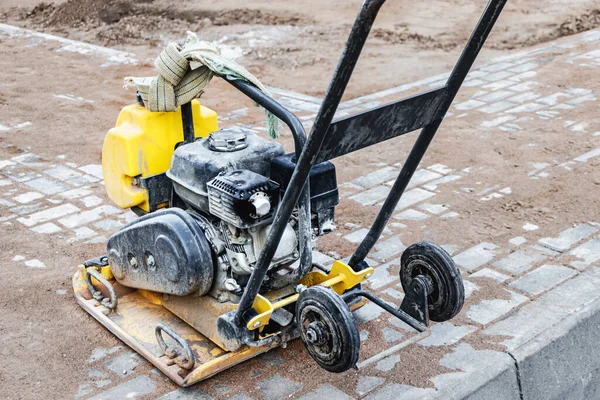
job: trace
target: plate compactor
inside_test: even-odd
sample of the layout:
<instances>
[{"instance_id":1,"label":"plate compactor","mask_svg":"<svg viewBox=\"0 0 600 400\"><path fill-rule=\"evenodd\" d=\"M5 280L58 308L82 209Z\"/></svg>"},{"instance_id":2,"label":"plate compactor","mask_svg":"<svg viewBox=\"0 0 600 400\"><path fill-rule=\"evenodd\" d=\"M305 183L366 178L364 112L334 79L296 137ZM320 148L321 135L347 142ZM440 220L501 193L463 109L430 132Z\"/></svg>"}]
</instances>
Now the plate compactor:
<instances>
[{"instance_id":1,"label":"plate compactor","mask_svg":"<svg viewBox=\"0 0 600 400\"><path fill-rule=\"evenodd\" d=\"M332 122L335 113L376 16L384 0L364 0L332 80L308 137L298 117L248 81L221 77L285 123L294 135L295 153L285 154L281 145L248 131L217 128L216 114L195 100L180 106L177 112L150 112L138 103L123 108L115 127L108 132L103 149L103 168L107 193L120 207L133 209L140 217L109 237L106 255L82 263L72 279L77 302L104 326L181 386L188 386L300 336L310 356L326 371L342 372L357 365L360 345L359 333L352 312L369 300L420 332L426 332L429 321L447 321L461 310L465 295L460 273L449 255L434 243L420 242L407 247L400 259L400 280L405 296L398 310L360 287L375 271L363 261L380 236L507 0L491 0L444 86ZM370 230L347 263L337 260L330 268L311 261L315 240L334 229L334 211L338 198L335 168L329 160L419 129L419 135Z\"/></svg>"}]
</instances>

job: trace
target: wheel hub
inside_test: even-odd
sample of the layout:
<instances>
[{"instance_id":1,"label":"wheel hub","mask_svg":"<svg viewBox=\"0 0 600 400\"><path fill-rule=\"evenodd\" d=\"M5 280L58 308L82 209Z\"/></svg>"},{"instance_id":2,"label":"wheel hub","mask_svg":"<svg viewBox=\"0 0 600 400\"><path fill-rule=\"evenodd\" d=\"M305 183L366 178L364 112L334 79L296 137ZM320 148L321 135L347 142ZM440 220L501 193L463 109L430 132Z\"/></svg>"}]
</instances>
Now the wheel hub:
<instances>
[{"instance_id":1,"label":"wheel hub","mask_svg":"<svg viewBox=\"0 0 600 400\"><path fill-rule=\"evenodd\" d=\"M429 264L422 260L412 260L408 266L409 269L413 271L412 278L421 275L424 279L426 284L424 288L419 287L419 289L425 289L428 296L432 294L436 285L437 279L436 273Z\"/></svg>"},{"instance_id":2,"label":"wheel hub","mask_svg":"<svg viewBox=\"0 0 600 400\"><path fill-rule=\"evenodd\" d=\"M318 321L314 321L308 325L306 332L306 338L309 343L315 345L321 345L327 342L329 336L327 332L326 328L322 322Z\"/></svg>"}]
</instances>

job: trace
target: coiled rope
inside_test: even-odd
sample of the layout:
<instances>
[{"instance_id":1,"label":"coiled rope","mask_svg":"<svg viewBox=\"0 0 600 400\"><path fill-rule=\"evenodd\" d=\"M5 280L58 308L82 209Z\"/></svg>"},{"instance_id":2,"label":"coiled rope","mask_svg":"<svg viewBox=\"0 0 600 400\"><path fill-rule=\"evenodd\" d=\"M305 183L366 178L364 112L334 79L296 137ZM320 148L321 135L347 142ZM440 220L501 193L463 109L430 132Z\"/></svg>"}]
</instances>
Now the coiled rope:
<instances>
[{"instance_id":1,"label":"coiled rope","mask_svg":"<svg viewBox=\"0 0 600 400\"><path fill-rule=\"evenodd\" d=\"M257 78L238 63L221 55L217 47L212 43L199 40L196 34L188 32L188 36L183 48L175 43L169 44L163 52L155 59L154 64L158 71L158 75L154 77L125 77L124 82L125 88L134 87L138 90L146 108L154 112L162 112L177 111L178 106L185 104L201 96L205 88L215 74L230 79L242 79L253 84L266 94L271 96L267 89ZM280 121L272 114L265 109L269 137L278 138L279 134Z\"/></svg>"}]
</instances>

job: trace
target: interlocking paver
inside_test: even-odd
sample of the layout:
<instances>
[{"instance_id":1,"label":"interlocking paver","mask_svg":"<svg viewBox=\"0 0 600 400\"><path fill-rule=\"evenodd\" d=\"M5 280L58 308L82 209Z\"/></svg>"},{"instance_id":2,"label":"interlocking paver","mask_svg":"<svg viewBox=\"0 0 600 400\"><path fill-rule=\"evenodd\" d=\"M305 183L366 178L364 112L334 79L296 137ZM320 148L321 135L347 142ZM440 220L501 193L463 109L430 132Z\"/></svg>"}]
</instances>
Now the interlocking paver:
<instances>
[{"instance_id":1,"label":"interlocking paver","mask_svg":"<svg viewBox=\"0 0 600 400\"><path fill-rule=\"evenodd\" d=\"M43 172L51 177L60 181L64 181L73 178L81 176L82 174L69 168L65 166L60 165L51 169L46 170Z\"/></svg>"},{"instance_id":2,"label":"interlocking paver","mask_svg":"<svg viewBox=\"0 0 600 400\"><path fill-rule=\"evenodd\" d=\"M506 275L496 271L489 268L484 268L470 275L470 277L475 278L488 278L493 279L500 283L504 282L510 278Z\"/></svg>"},{"instance_id":3,"label":"interlocking paver","mask_svg":"<svg viewBox=\"0 0 600 400\"><path fill-rule=\"evenodd\" d=\"M374 251L370 253L370 256L375 259L381 261L387 260L393 256L402 252L406 247L401 240L401 235L398 235L379 242L375 245Z\"/></svg>"},{"instance_id":4,"label":"interlocking paver","mask_svg":"<svg viewBox=\"0 0 600 400\"><path fill-rule=\"evenodd\" d=\"M430 331L430 336L420 341L419 344L425 346L445 346L452 345L460 341L464 337L477 330L477 328L469 325L457 326L454 325L450 322L440 322L442 323L437 323L431 326Z\"/></svg>"},{"instance_id":5,"label":"interlocking paver","mask_svg":"<svg viewBox=\"0 0 600 400\"><path fill-rule=\"evenodd\" d=\"M392 370L400 361L400 356L399 354L395 354L388 357L380 361L375 365L375 369L382 372L386 372Z\"/></svg>"},{"instance_id":6,"label":"interlocking paver","mask_svg":"<svg viewBox=\"0 0 600 400\"><path fill-rule=\"evenodd\" d=\"M600 260L600 240L596 239L593 239L575 248L568 253L571 256L577 257L579 259L573 261L568 264L578 269L583 269L599 260Z\"/></svg>"},{"instance_id":7,"label":"interlocking paver","mask_svg":"<svg viewBox=\"0 0 600 400\"><path fill-rule=\"evenodd\" d=\"M429 191L418 188L414 188L404 193L398 204L395 209L395 210L399 211L432 197L436 195Z\"/></svg>"},{"instance_id":8,"label":"interlocking paver","mask_svg":"<svg viewBox=\"0 0 600 400\"><path fill-rule=\"evenodd\" d=\"M353 400L354 398L343 392L339 389L329 384L322 385L314 391L304 395L299 398L301 400L321 400L325 399L330 400Z\"/></svg>"},{"instance_id":9,"label":"interlocking paver","mask_svg":"<svg viewBox=\"0 0 600 400\"><path fill-rule=\"evenodd\" d=\"M560 283L576 274L576 271L568 267L549 265L543 265L511 283L510 286L514 287L530 294L537 295L545 291L550 289Z\"/></svg>"},{"instance_id":10,"label":"interlocking paver","mask_svg":"<svg viewBox=\"0 0 600 400\"><path fill-rule=\"evenodd\" d=\"M285 378L278 374L276 374L262 381L258 385L258 391L262 394L269 400L279 400L290 397L295 393L302 389L302 384L297 383Z\"/></svg>"},{"instance_id":11,"label":"interlocking paver","mask_svg":"<svg viewBox=\"0 0 600 400\"><path fill-rule=\"evenodd\" d=\"M481 303L473 305L466 314L469 319L478 323L485 325L497 319L511 311L514 308L529 300L526 296L504 289L510 294L510 299L506 300L500 299L495 299L483 300Z\"/></svg>"},{"instance_id":12,"label":"interlocking paver","mask_svg":"<svg viewBox=\"0 0 600 400\"><path fill-rule=\"evenodd\" d=\"M423 220L429 218L429 216L428 215L413 209L407 209L398 214L394 216L395 219L402 220L410 220L414 221L419 220Z\"/></svg>"},{"instance_id":13,"label":"interlocking paver","mask_svg":"<svg viewBox=\"0 0 600 400\"><path fill-rule=\"evenodd\" d=\"M23 224L28 227L41 223L56 219L75 212L79 211L79 208L71 204L64 204L59 206L48 209L32 214L27 217L18 218L17 220Z\"/></svg>"},{"instance_id":14,"label":"interlocking paver","mask_svg":"<svg viewBox=\"0 0 600 400\"><path fill-rule=\"evenodd\" d=\"M353 182L361 186L366 188L381 184L393 178L397 177L399 173L399 169L392 167L388 166L373 172L365 176L356 179L355 178Z\"/></svg>"},{"instance_id":15,"label":"interlocking paver","mask_svg":"<svg viewBox=\"0 0 600 400\"><path fill-rule=\"evenodd\" d=\"M572 245L598 231L598 229L592 226L585 224L581 224L571 228L570 228L561 232L558 237L552 238L544 238L537 241L541 244L551 249L558 251L564 251L570 248Z\"/></svg>"},{"instance_id":16,"label":"interlocking paver","mask_svg":"<svg viewBox=\"0 0 600 400\"><path fill-rule=\"evenodd\" d=\"M112 359L105 362L104 366L120 377L124 377L138 366L140 362L140 358L138 354L129 352L120 355Z\"/></svg>"},{"instance_id":17,"label":"interlocking paver","mask_svg":"<svg viewBox=\"0 0 600 400\"><path fill-rule=\"evenodd\" d=\"M492 243L483 242L461 253L454 257L455 263L461 267L469 271L474 270L490 261L494 258L499 247Z\"/></svg>"},{"instance_id":18,"label":"interlocking paver","mask_svg":"<svg viewBox=\"0 0 600 400\"><path fill-rule=\"evenodd\" d=\"M395 342L403 338L404 334L394 329L387 327L382 328L382 333L385 341L389 343Z\"/></svg>"},{"instance_id":19,"label":"interlocking paver","mask_svg":"<svg viewBox=\"0 0 600 400\"><path fill-rule=\"evenodd\" d=\"M365 400L396 400L400 398L408 400L415 400L424 399L434 395L437 392L433 389L427 388L428 389L419 388L407 385L393 383L385 386L372 394L365 398Z\"/></svg>"},{"instance_id":20,"label":"interlocking paver","mask_svg":"<svg viewBox=\"0 0 600 400\"><path fill-rule=\"evenodd\" d=\"M41 177L41 178L34 179L26 181L25 184L35 190L43 193L49 195L51 195L66 191L69 187L61 183L52 180L48 178Z\"/></svg>"},{"instance_id":21,"label":"interlocking paver","mask_svg":"<svg viewBox=\"0 0 600 400\"><path fill-rule=\"evenodd\" d=\"M355 391L360 397L365 395L377 387L381 385L385 382L385 378L374 376L367 376L359 375L357 385Z\"/></svg>"},{"instance_id":22,"label":"interlocking paver","mask_svg":"<svg viewBox=\"0 0 600 400\"><path fill-rule=\"evenodd\" d=\"M520 274L528 270L537 263L547 258L547 255L541 253L530 247L513 252L504 258L493 263L493 266L513 274Z\"/></svg>"},{"instance_id":23,"label":"interlocking paver","mask_svg":"<svg viewBox=\"0 0 600 400\"><path fill-rule=\"evenodd\" d=\"M146 375L140 375L119 385L93 397L89 400L102 400L125 399L133 399L153 393L156 387L156 383ZM172 398L167 400L173 400Z\"/></svg>"},{"instance_id":24,"label":"interlocking paver","mask_svg":"<svg viewBox=\"0 0 600 400\"><path fill-rule=\"evenodd\" d=\"M343 237L345 238L345 239L353 243L360 243L365 237L368 233L370 229L362 228Z\"/></svg>"},{"instance_id":25,"label":"interlocking paver","mask_svg":"<svg viewBox=\"0 0 600 400\"><path fill-rule=\"evenodd\" d=\"M161 397L156 400L214 400L214 398L201 389L192 387L190 388L181 388L173 391Z\"/></svg>"},{"instance_id":26,"label":"interlocking paver","mask_svg":"<svg viewBox=\"0 0 600 400\"><path fill-rule=\"evenodd\" d=\"M357 194L350 197L350 199L354 200L364 205L372 205L386 198L389 193L391 189L385 186L377 186L373 188L363 192Z\"/></svg>"}]
</instances>

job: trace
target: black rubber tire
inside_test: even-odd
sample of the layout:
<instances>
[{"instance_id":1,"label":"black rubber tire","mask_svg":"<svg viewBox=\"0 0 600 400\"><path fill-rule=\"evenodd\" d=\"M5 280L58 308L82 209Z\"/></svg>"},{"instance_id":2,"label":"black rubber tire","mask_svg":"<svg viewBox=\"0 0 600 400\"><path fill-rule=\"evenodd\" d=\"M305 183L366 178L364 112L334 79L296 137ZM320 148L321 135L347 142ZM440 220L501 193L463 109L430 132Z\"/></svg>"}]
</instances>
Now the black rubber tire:
<instances>
[{"instance_id":1,"label":"black rubber tire","mask_svg":"<svg viewBox=\"0 0 600 400\"><path fill-rule=\"evenodd\" d=\"M462 309L464 302L464 288L460 272L449 254L439 246L433 243L422 241L409 246L403 253L401 258L400 279L403 288L406 292L412 279L418 275L426 275L432 284L432 291L428 297L429 315L430 320L438 322L446 321L457 315Z\"/></svg>"},{"instance_id":2,"label":"black rubber tire","mask_svg":"<svg viewBox=\"0 0 600 400\"><path fill-rule=\"evenodd\" d=\"M343 372L351 368L357 363L360 349L360 339L357 325L348 307L341 297L330 288L319 286L313 286L301 292L296 305L296 316L301 333L301 338L311 356L319 366L328 371L338 373ZM327 340L322 345L311 343L307 335L308 325L315 321L321 325L326 333Z\"/></svg>"}]
</instances>

